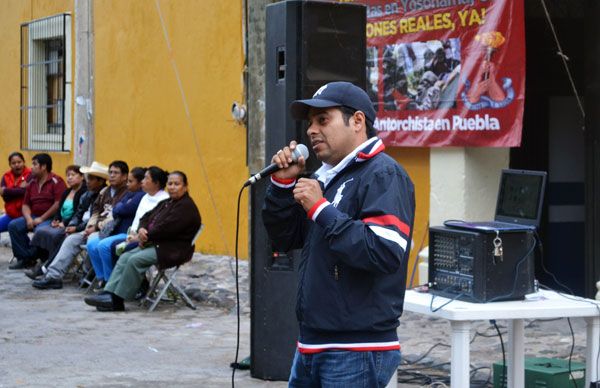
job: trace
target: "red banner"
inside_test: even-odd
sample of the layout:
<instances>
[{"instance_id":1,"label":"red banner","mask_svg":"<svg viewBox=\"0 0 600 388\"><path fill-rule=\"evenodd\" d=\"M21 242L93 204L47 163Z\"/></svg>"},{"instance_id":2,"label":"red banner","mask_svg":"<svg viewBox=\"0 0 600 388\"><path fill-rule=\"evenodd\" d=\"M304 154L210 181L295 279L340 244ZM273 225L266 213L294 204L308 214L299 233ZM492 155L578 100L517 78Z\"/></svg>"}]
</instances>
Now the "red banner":
<instances>
[{"instance_id":1,"label":"red banner","mask_svg":"<svg viewBox=\"0 0 600 388\"><path fill-rule=\"evenodd\" d=\"M375 126L387 146L476 146L509 147L520 145L525 92L525 46L523 0L360 0L367 8L367 58L368 90L377 111Z\"/></svg>"}]
</instances>

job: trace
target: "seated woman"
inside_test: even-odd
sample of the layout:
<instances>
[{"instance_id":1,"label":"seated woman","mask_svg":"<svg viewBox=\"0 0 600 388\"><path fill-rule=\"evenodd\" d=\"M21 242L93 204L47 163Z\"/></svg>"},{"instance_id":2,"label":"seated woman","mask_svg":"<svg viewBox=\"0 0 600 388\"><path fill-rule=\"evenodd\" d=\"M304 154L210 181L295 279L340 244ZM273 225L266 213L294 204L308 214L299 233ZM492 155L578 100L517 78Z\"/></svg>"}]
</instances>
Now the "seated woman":
<instances>
[{"instance_id":1,"label":"seated woman","mask_svg":"<svg viewBox=\"0 0 600 388\"><path fill-rule=\"evenodd\" d=\"M145 175L146 169L141 167L135 167L129 173L127 181L127 189L128 191L112 209L112 216L113 220L109 226L101 230L100 233L89 238L87 242L87 248L88 254L97 278L102 284L109 278L113 268L110 249L112 242L117 240L121 241L127 237L127 231L133 222L136 212L144 193L141 189L141 183Z\"/></svg>"},{"instance_id":2,"label":"seated woman","mask_svg":"<svg viewBox=\"0 0 600 388\"><path fill-rule=\"evenodd\" d=\"M136 247L139 242L137 239L137 231L141 217L154 208L157 204L170 196L164 191L167 181L168 173L157 166L152 166L148 168L142 181L142 190L147 194L142 197L129 232L127 236L120 239L116 239L111 242L110 248L110 254L111 264L114 266L119 256L115 253L115 247L122 243L129 248L125 250L130 250Z\"/></svg>"},{"instance_id":3,"label":"seated woman","mask_svg":"<svg viewBox=\"0 0 600 388\"><path fill-rule=\"evenodd\" d=\"M36 229L30 245L38 247L38 254L41 260L32 269L25 272L25 275L32 279L35 279L43 274L42 267L44 263L50 263L58 251L66 235L65 230L79 205L81 195L85 193L87 189L83 174L80 170L80 166L76 165L71 165L66 168L66 181L69 188L63 193L59 205L59 209L55 215L50 225L40 227Z\"/></svg>"},{"instance_id":4,"label":"seated woman","mask_svg":"<svg viewBox=\"0 0 600 388\"><path fill-rule=\"evenodd\" d=\"M191 243L201 224L201 216L194 202L188 193L188 184L186 175L180 171L174 171L168 175L167 188L169 199L162 201L151 211L145 214L141 219L137 237L139 241L139 247L122 254L117 263L104 289L105 293L85 298L85 303L96 307L98 311L124 311L124 300L132 299L140 287L146 271L155 264L160 268L167 268L185 263L191 259L195 248Z\"/></svg>"},{"instance_id":5,"label":"seated woman","mask_svg":"<svg viewBox=\"0 0 600 388\"><path fill-rule=\"evenodd\" d=\"M3 176L0 183L0 194L5 204L5 214L0 217L0 232L6 232L9 222L22 216L21 208L30 173L30 169L25 166L25 160L23 155L19 152L14 152L9 155L8 160L10 168Z\"/></svg>"}]
</instances>

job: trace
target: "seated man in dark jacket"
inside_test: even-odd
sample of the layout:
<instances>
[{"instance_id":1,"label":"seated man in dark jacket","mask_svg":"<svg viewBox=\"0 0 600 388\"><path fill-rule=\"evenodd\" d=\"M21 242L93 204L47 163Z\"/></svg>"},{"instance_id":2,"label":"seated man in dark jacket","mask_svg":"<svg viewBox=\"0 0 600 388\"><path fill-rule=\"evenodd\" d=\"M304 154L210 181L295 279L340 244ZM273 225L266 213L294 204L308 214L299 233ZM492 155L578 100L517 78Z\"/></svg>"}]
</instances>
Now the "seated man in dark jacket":
<instances>
[{"instance_id":1,"label":"seated man in dark jacket","mask_svg":"<svg viewBox=\"0 0 600 388\"><path fill-rule=\"evenodd\" d=\"M43 278L33 281L32 286L39 289L58 289L62 288L62 279L66 271L76 256L81 250L79 246L84 242L85 237L83 234L87 224L91 216L94 204L101 190L105 187L108 176L108 170L100 168L96 168L86 173L87 187L87 191L81 196L77 210L64 230L67 235L56 255L47 269Z\"/></svg>"}]
</instances>

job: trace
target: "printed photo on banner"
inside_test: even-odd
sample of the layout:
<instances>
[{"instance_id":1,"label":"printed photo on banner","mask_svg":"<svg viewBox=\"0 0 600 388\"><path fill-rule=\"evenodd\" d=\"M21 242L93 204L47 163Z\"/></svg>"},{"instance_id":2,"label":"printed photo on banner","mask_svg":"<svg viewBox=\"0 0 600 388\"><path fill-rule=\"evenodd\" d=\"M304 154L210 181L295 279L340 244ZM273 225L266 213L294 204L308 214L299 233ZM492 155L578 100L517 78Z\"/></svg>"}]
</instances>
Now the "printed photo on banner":
<instances>
[{"instance_id":1,"label":"printed photo on banner","mask_svg":"<svg viewBox=\"0 0 600 388\"><path fill-rule=\"evenodd\" d=\"M456 98L460 68L460 42L457 38L444 41L435 40L426 42L418 42L387 45L383 55L383 108L387 111L412 110L425 110L454 108L456 104Z\"/></svg>"},{"instance_id":2,"label":"printed photo on banner","mask_svg":"<svg viewBox=\"0 0 600 388\"><path fill-rule=\"evenodd\" d=\"M416 146L420 147L465 146L512 147L520 145L524 104L525 72L524 13L522 0L355 0L367 6L367 91L378 114L374 126L387 146Z\"/></svg>"}]
</instances>

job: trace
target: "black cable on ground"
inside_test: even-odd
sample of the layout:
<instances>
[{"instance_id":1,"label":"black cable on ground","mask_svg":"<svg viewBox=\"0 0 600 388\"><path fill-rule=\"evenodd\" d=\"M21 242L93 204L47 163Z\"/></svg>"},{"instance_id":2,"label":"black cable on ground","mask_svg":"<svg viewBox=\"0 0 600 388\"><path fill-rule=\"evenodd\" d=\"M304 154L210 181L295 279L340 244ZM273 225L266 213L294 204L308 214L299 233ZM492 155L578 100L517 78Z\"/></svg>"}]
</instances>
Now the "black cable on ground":
<instances>
[{"instance_id":1,"label":"black cable on ground","mask_svg":"<svg viewBox=\"0 0 600 388\"><path fill-rule=\"evenodd\" d=\"M483 367L473 368L470 371L470 385L473 386L479 386L486 387L490 386L491 382L492 372L492 368L487 366L481 366ZM485 369L489 370L488 375L486 380L475 380L474 377L476 376L477 372Z\"/></svg>"},{"instance_id":2,"label":"black cable on ground","mask_svg":"<svg viewBox=\"0 0 600 388\"><path fill-rule=\"evenodd\" d=\"M448 347L450 347L450 345L439 342L432 346L421 356L415 360L409 361L405 359L404 359L407 365L411 365L416 364L420 361L427 357L432 350L439 346Z\"/></svg>"},{"instance_id":3,"label":"black cable on ground","mask_svg":"<svg viewBox=\"0 0 600 388\"><path fill-rule=\"evenodd\" d=\"M573 352L575 344L575 340L573 328L569 317L567 317L567 321L569 326L572 339L572 342L568 361L569 373L573 382L575 386L575 388L579 388L572 372L572 360Z\"/></svg>"},{"instance_id":4,"label":"black cable on ground","mask_svg":"<svg viewBox=\"0 0 600 388\"><path fill-rule=\"evenodd\" d=\"M567 295L563 293L553 289L540 283L540 288L547 290L552 291L565 298L570 300L589 303L593 305L597 309L600 317L600 306L596 303L590 300L585 299L572 294L571 295ZM571 367L571 361L575 343L574 332L569 317L567 317L567 322L568 322L572 338L572 344L570 353L569 358L569 372L572 379L573 377ZM597 374L598 376L598 361L600 358L600 347L596 356ZM573 379L575 386L577 382Z\"/></svg>"}]
</instances>

